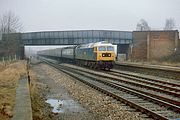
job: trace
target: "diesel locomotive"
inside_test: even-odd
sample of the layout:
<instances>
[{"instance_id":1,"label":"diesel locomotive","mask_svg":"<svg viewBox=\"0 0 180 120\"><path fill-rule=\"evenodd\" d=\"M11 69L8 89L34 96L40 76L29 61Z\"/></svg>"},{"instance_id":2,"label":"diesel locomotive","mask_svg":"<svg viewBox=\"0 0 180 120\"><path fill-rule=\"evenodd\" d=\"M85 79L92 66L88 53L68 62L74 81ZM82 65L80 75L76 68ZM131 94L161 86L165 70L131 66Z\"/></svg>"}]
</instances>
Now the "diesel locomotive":
<instances>
[{"instance_id":1,"label":"diesel locomotive","mask_svg":"<svg viewBox=\"0 0 180 120\"><path fill-rule=\"evenodd\" d=\"M58 59L59 60L71 61L74 62L79 65L90 66L88 67L99 69L105 69L109 70L113 68L114 61L116 60L117 52L117 45L112 45L112 44L105 41L101 41L103 42L98 42L94 43L84 44L75 46L60 48L52 49L40 51L37 53L40 57L41 56Z\"/></svg>"}]
</instances>

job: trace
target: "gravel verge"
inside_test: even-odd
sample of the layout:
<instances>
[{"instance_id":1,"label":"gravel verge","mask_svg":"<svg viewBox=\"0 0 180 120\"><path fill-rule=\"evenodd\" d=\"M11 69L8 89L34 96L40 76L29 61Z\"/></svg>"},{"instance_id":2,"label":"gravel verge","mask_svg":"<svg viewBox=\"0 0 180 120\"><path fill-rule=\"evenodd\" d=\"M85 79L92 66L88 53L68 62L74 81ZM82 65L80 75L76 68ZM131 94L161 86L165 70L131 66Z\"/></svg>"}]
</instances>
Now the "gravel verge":
<instances>
[{"instance_id":1,"label":"gravel verge","mask_svg":"<svg viewBox=\"0 0 180 120\"><path fill-rule=\"evenodd\" d=\"M30 74L31 78L31 85L32 97L33 115L33 119L36 120L42 119L43 120L62 120L60 119L67 120L99 120L97 116L87 110L70 96L68 91L60 84L55 81L52 77L48 75L46 71L44 71L43 66L42 64L38 64L37 61L33 61L35 60L31 61L31 70ZM59 107L57 108L50 107L50 104L46 103L46 101L50 101L51 100L58 101L57 103ZM51 112L54 111L58 111L58 108L60 112L59 113Z\"/></svg>"},{"instance_id":2,"label":"gravel verge","mask_svg":"<svg viewBox=\"0 0 180 120\"><path fill-rule=\"evenodd\" d=\"M98 115L100 117L97 119L110 120L121 120L119 119L126 120L137 120L144 119L140 117L139 113L121 103L122 102L117 101L112 98L105 95L97 91L82 83L77 81L71 77L47 65L42 64L44 65L41 66L44 72L58 84L60 84L66 89L67 89L74 99L75 99L86 108L90 110L93 113ZM129 112L129 110L131 110L134 112Z\"/></svg>"}]
</instances>

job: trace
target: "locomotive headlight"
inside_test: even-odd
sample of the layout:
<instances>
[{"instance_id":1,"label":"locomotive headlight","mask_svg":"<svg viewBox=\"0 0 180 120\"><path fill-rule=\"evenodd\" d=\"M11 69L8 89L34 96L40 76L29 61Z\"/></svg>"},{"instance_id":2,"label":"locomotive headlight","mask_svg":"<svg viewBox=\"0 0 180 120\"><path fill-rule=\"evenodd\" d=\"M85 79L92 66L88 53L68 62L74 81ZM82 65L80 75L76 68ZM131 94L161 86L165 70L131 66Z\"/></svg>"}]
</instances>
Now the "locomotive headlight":
<instances>
[{"instance_id":1,"label":"locomotive headlight","mask_svg":"<svg viewBox=\"0 0 180 120\"><path fill-rule=\"evenodd\" d=\"M103 57L106 55L102 54Z\"/></svg>"},{"instance_id":2,"label":"locomotive headlight","mask_svg":"<svg viewBox=\"0 0 180 120\"><path fill-rule=\"evenodd\" d=\"M109 58L111 55L112 54L108 54Z\"/></svg>"}]
</instances>

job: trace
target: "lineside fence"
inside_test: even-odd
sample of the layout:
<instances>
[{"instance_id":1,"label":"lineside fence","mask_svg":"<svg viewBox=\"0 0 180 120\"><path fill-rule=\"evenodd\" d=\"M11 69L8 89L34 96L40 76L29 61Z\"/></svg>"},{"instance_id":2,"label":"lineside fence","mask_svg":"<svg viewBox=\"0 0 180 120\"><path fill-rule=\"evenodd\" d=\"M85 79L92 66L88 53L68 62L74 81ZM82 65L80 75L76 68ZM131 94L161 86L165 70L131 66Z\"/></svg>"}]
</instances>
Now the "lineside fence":
<instances>
[{"instance_id":1,"label":"lineside fence","mask_svg":"<svg viewBox=\"0 0 180 120\"><path fill-rule=\"evenodd\" d=\"M15 55L11 55L1 56L0 54L0 65L6 66L13 62L15 62L22 59L20 58L22 57Z\"/></svg>"},{"instance_id":2,"label":"lineside fence","mask_svg":"<svg viewBox=\"0 0 180 120\"><path fill-rule=\"evenodd\" d=\"M2 62L9 61L20 60L20 56L18 56L15 54L16 55L12 55L0 56L0 61Z\"/></svg>"}]
</instances>

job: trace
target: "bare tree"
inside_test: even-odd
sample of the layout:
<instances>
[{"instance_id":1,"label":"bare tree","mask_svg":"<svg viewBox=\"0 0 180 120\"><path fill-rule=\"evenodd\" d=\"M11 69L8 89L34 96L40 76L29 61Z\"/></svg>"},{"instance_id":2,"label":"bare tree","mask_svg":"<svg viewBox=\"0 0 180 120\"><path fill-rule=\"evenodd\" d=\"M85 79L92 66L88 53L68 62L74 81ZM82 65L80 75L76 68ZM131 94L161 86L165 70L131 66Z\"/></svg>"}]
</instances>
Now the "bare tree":
<instances>
[{"instance_id":1,"label":"bare tree","mask_svg":"<svg viewBox=\"0 0 180 120\"><path fill-rule=\"evenodd\" d=\"M141 31L146 31L151 29L148 24L147 21L146 21L143 19L142 18L138 24L137 22L136 30Z\"/></svg>"},{"instance_id":2,"label":"bare tree","mask_svg":"<svg viewBox=\"0 0 180 120\"><path fill-rule=\"evenodd\" d=\"M1 39L3 39L2 43L4 48L1 48L1 50L5 50L7 52L3 54L9 55L11 54L15 54L18 48L18 42L16 38L17 38L17 35L16 34L12 34L12 33L16 33L21 31L23 27L22 28L22 23L20 21L19 17L14 14L15 13L9 12L5 14L3 14L0 18L0 37L4 37Z\"/></svg>"},{"instance_id":3,"label":"bare tree","mask_svg":"<svg viewBox=\"0 0 180 120\"><path fill-rule=\"evenodd\" d=\"M19 32L21 31L23 27L22 28L22 23L20 21L19 17L14 14L15 13L9 12L7 13L2 15L2 17L0 17L0 30L1 34L7 34L12 33Z\"/></svg>"},{"instance_id":4,"label":"bare tree","mask_svg":"<svg viewBox=\"0 0 180 120\"><path fill-rule=\"evenodd\" d=\"M173 30L175 27L175 20L172 18L168 18L170 19L166 19L166 21L165 25L164 30Z\"/></svg>"}]
</instances>

